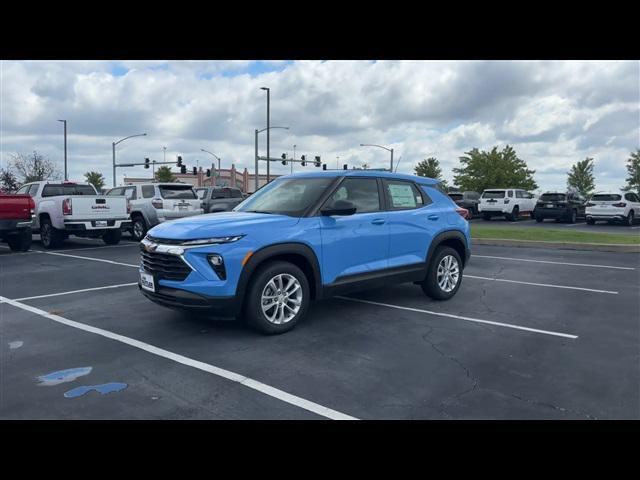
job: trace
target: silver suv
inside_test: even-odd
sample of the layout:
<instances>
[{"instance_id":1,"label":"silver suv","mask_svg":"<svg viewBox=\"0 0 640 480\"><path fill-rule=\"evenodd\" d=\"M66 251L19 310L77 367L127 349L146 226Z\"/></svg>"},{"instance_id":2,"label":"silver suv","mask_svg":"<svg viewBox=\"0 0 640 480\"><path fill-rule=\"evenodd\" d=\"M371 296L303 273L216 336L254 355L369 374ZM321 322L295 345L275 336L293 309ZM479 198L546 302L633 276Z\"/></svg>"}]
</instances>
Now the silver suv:
<instances>
[{"instance_id":1,"label":"silver suv","mask_svg":"<svg viewBox=\"0 0 640 480\"><path fill-rule=\"evenodd\" d=\"M133 238L139 241L143 239L149 229L165 221L196 215L203 214L202 204L191 185L176 183L150 183L140 185L119 187L113 188L106 192L106 196L124 196L129 200L132 224L130 232Z\"/></svg>"}]
</instances>

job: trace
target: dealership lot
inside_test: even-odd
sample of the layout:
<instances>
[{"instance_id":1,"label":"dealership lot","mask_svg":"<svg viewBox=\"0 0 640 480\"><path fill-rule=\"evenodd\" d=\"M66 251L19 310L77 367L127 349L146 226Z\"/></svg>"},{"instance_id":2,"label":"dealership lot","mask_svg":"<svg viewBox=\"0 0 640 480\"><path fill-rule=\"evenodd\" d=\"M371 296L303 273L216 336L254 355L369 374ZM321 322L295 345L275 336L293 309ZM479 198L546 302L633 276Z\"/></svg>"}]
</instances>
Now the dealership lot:
<instances>
[{"instance_id":1,"label":"dealership lot","mask_svg":"<svg viewBox=\"0 0 640 480\"><path fill-rule=\"evenodd\" d=\"M536 228L565 230L567 229L592 233L609 233L630 234L640 236L640 223L637 223L631 227L617 223L609 224L605 222L599 222L593 225L587 225L584 219L580 219L574 224L563 222L557 222L551 219L545 219L543 222L539 223L532 219L528 218L523 218L515 222L511 222L502 217L497 217L487 222L478 216L469 222L475 225L485 225L503 228Z\"/></svg>"},{"instance_id":2,"label":"dealership lot","mask_svg":"<svg viewBox=\"0 0 640 480\"><path fill-rule=\"evenodd\" d=\"M0 418L235 419L485 419L640 419L640 258L639 254L476 246L458 295L446 303L426 298L418 286L404 284L314 303L307 318L295 330L280 336L262 336L234 321L203 318L166 309L147 301L137 290L138 244L127 240L108 248L99 241L71 239L59 250L45 252L38 240L28 253L16 254L0 247L0 382ZM91 366L91 371L74 379L72 375L48 386L37 379L53 372ZM65 397L74 387L119 384L119 390L104 394L93 391L74 397Z\"/></svg>"}]
</instances>

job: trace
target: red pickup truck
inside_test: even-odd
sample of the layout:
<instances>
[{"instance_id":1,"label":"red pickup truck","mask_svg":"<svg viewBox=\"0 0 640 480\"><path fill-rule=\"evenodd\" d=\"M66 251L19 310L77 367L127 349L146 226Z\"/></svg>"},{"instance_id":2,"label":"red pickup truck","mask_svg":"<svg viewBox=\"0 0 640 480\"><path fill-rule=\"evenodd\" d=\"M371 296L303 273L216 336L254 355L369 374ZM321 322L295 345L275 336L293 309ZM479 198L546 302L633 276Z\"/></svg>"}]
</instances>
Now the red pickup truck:
<instances>
[{"instance_id":1,"label":"red pickup truck","mask_svg":"<svg viewBox=\"0 0 640 480\"><path fill-rule=\"evenodd\" d=\"M31 245L32 233L31 229L33 216L35 210L35 203L30 195L6 194L0 191L0 240L7 242L12 251L28 251Z\"/></svg>"}]
</instances>

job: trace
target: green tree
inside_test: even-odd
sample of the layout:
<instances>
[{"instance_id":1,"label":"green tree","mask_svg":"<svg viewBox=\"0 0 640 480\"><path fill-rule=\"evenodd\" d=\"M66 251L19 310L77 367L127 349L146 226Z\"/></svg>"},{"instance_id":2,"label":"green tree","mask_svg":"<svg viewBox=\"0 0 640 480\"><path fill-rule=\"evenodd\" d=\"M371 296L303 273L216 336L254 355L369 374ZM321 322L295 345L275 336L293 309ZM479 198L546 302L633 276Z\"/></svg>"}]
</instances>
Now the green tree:
<instances>
[{"instance_id":1,"label":"green tree","mask_svg":"<svg viewBox=\"0 0 640 480\"><path fill-rule=\"evenodd\" d=\"M416 175L436 179L441 181L445 189L448 188L446 181L442 179L442 171L440 167L439 161L434 157L431 157L419 162L414 169Z\"/></svg>"},{"instance_id":2,"label":"green tree","mask_svg":"<svg viewBox=\"0 0 640 480\"><path fill-rule=\"evenodd\" d=\"M491 151L481 151L475 148L469 152L465 152L465 156L459 158L461 166L453 169L454 175L453 183L463 191L474 191L481 192L485 189L492 188L519 188L527 190L536 190L537 185L533 178L535 171L527 168L526 162L517 157L516 151L508 145L499 152L498 147L493 147Z\"/></svg>"},{"instance_id":3,"label":"green tree","mask_svg":"<svg viewBox=\"0 0 640 480\"><path fill-rule=\"evenodd\" d=\"M626 185L623 190L633 190L640 193L640 149L638 149L634 152L631 152L630 156L627 160L627 166L626 166L629 176L626 180Z\"/></svg>"},{"instance_id":4,"label":"green tree","mask_svg":"<svg viewBox=\"0 0 640 480\"><path fill-rule=\"evenodd\" d=\"M594 166L594 159L587 157L584 161L579 161L573 165L568 173L567 187L576 189L581 194L586 197L592 193L595 187L595 179L593 174Z\"/></svg>"},{"instance_id":5,"label":"green tree","mask_svg":"<svg viewBox=\"0 0 640 480\"><path fill-rule=\"evenodd\" d=\"M103 174L98 172L90 171L84 174L86 181L91 184L99 191L105 186L105 180Z\"/></svg>"},{"instance_id":6,"label":"green tree","mask_svg":"<svg viewBox=\"0 0 640 480\"><path fill-rule=\"evenodd\" d=\"M60 172L52 161L35 151L30 155L19 153L11 154L11 159L9 162L9 167L12 172L17 173L18 180L22 184L36 181L51 180L56 180L60 178Z\"/></svg>"},{"instance_id":7,"label":"green tree","mask_svg":"<svg viewBox=\"0 0 640 480\"><path fill-rule=\"evenodd\" d=\"M20 186L14 173L8 169L0 169L0 190L8 193L12 193L18 190Z\"/></svg>"},{"instance_id":8,"label":"green tree","mask_svg":"<svg viewBox=\"0 0 640 480\"><path fill-rule=\"evenodd\" d=\"M155 180L159 182L175 182L176 178L172 171L170 167L166 166L161 166L156 170L155 175Z\"/></svg>"}]
</instances>

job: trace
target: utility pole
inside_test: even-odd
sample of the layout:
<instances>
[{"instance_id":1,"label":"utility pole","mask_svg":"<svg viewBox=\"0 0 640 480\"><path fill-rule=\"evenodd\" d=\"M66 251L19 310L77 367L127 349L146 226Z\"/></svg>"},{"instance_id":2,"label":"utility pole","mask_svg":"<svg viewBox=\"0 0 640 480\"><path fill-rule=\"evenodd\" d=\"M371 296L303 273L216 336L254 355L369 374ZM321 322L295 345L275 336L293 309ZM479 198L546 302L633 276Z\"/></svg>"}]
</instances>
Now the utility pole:
<instances>
[{"instance_id":1,"label":"utility pole","mask_svg":"<svg viewBox=\"0 0 640 480\"><path fill-rule=\"evenodd\" d=\"M64 178L66 182L68 180L67 161L67 120L58 120L58 121L63 123L64 125Z\"/></svg>"},{"instance_id":2,"label":"utility pole","mask_svg":"<svg viewBox=\"0 0 640 480\"><path fill-rule=\"evenodd\" d=\"M266 87L260 87L267 92L267 148L267 158L270 158L270 88ZM270 181L270 162L267 162L267 183L271 182Z\"/></svg>"},{"instance_id":3,"label":"utility pole","mask_svg":"<svg viewBox=\"0 0 640 480\"><path fill-rule=\"evenodd\" d=\"M145 136L148 134L146 133L142 133L144 134L132 135L124 138L116 142L112 142L112 150L113 172L113 187L117 186L116 185L116 152L115 147L120 143L130 138L141 136Z\"/></svg>"},{"instance_id":4,"label":"utility pole","mask_svg":"<svg viewBox=\"0 0 640 480\"><path fill-rule=\"evenodd\" d=\"M293 145L293 160L295 160L296 156L295 158L296 149L296 145ZM293 168L294 162L291 162L291 175L293 172Z\"/></svg>"}]
</instances>

